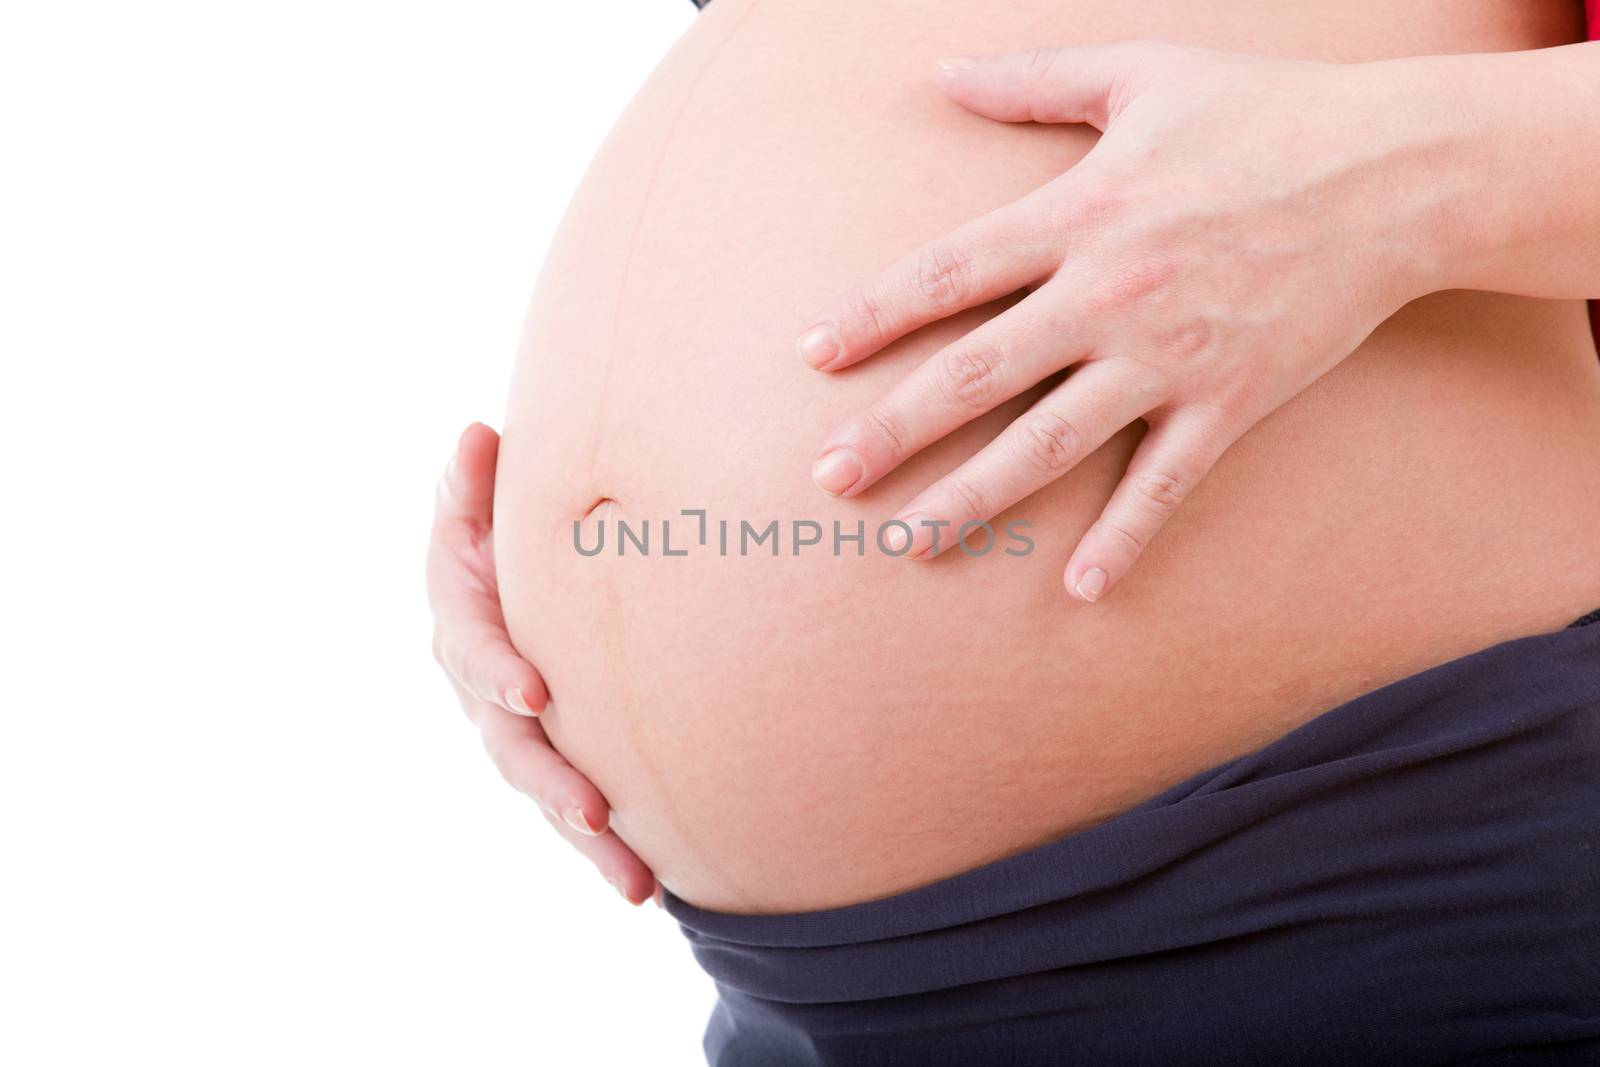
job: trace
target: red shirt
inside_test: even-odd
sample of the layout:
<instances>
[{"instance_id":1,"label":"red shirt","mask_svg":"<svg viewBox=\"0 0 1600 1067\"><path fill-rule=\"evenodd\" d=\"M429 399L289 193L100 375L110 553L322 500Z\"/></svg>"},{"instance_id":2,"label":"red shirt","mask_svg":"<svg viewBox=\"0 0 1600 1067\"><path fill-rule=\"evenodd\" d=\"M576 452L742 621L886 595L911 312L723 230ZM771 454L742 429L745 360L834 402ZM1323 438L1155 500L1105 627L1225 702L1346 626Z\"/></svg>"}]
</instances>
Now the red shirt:
<instances>
[{"instance_id":1,"label":"red shirt","mask_svg":"<svg viewBox=\"0 0 1600 1067\"><path fill-rule=\"evenodd\" d=\"M1588 35L1589 40L1600 40L1600 0L1586 0ZM1597 341L1597 347L1600 347L1600 300L1591 300L1589 305L1593 332Z\"/></svg>"}]
</instances>

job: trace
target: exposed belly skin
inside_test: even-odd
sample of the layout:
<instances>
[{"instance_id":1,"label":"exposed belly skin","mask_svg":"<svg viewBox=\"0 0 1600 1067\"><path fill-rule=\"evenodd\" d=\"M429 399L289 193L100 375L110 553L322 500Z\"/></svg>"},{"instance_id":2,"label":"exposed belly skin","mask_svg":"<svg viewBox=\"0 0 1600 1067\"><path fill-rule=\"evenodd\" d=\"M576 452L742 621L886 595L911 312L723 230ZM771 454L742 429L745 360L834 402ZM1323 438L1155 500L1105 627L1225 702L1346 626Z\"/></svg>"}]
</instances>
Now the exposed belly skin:
<instances>
[{"instance_id":1,"label":"exposed belly skin","mask_svg":"<svg viewBox=\"0 0 1600 1067\"><path fill-rule=\"evenodd\" d=\"M924 329L858 368L830 377L806 370L791 350L800 329L901 253L1037 186L1075 162L1093 142L1093 130L995 125L959 111L932 84L933 57L1136 36L1346 61L1416 53L1505 50L1561 44L1580 37L1578 4L1440 2L1411 4L1398 24L1392 4L1180 3L1113 5L1037 0L1001 5L716 0L655 72L597 156L550 252L531 308L506 418L497 496L497 550L507 621L517 646L547 676L555 703L544 719L555 744L612 799L617 829L677 894L702 907L751 912L824 908L902 891L1101 821L1188 775L1255 748L1356 694L1503 639L1555 629L1600 602L1600 370L1581 304L1453 291L1415 302L1382 326L1355 355L1259 425L1224 456L1110 597L1093 607L1066 597L1059 579L1069 552L1106 502L1144 428L1134 423L1070 474L997 520L1028 520L1033 553L911 563L877 554L719 555L714 546L662 557L659 521L699 507L715 519L878 525L923 486L973 453L1032 399L1030 393L953 435L856 500L833 500L813 487L807 471L824 434L997 305ZM612 521L608 551L589 559L574 550L572 522L611 499L585 522ZM615 555L615 519L653 520L653 555ZM674 546L689 542L693 521L675 520Z\"/></svg>"}]
</instances>

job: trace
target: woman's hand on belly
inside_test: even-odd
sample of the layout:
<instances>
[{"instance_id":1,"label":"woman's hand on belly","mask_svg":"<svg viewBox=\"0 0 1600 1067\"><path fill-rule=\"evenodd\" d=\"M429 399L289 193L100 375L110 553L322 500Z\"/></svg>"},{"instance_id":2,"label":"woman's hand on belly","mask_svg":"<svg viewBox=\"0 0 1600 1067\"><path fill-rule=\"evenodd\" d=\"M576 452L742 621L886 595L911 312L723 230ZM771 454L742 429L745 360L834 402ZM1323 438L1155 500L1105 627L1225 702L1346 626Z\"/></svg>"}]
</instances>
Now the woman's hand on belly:
<instances>
[{"instance_id":1,"label":"woman's hand on belly","mask_svg":"<svg viewBox=\"0 0 1600 1067\"><path fill-rule=\"evenodd\" d=\"M1393 63L1343 65L1247 56L1159 42L1063 48L946 63L945 92L972 111L1007 122L1091 123L1106 133L1082 162L1036 191L916 251L799 339L798 352L814 368L830 371L853 365L924 324L1031 287L1024 300L941 350L878 402L839 426L826 440L813 473L819 487L837 495L858 495L923 447L1063 369L1068 374L979 453L911 500L895 515L914 532L906 556L928 559L957 541L964 524L983 522L1059 478L1137 418L1150 425L1114 494L1072 553L1063 576L1070 591L1091 603L1116 584L1194 486L1241 435L1348 356L1376 326L1406 303L1439 288L1425 172L1432 109L1409 106Z\"/></svg>"},{"instance_id":2,"label":"woman's hand on belly","mask_svg":"<svg viewBox=\"0 0 1600 1067\"><path fill-rule=\"evenodd\" d=\"M653 873L608 825L610 808L601 793L553 748L537 718L549 702L543 677L512 648L501 610L492 551L492 510L499 439L492 429L476 423L463 433L458 449L437 489L435 518L427 556L427 589L435 625L433 648L469 719L481 730L484 746L507 782L537 802L548 822L592 862L629 903L640 904L658 891Z\"/></svg>"}]
</instances>

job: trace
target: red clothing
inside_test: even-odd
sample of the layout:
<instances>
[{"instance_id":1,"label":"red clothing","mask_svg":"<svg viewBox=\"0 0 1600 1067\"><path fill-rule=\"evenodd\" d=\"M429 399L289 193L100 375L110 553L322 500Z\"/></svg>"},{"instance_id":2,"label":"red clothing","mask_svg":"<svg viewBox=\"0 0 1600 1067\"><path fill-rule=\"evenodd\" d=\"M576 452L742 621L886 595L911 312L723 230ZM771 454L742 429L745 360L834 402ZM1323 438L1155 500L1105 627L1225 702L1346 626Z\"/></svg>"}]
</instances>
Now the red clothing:
<instances>
[{"instance_id":1,"label":"red clothing","mask_svg":"<svg viewBox=\"0 0 1600 1067\"><path fill-rule=\"evenodd\" d=\"M1588 35L1589 40L1600 40L1600 0L1586 0ZM1591 300L1589 305L1593 332L1597 342L1597 347L1600 347L1600 300Z\"/></svg>"}]
</instances>

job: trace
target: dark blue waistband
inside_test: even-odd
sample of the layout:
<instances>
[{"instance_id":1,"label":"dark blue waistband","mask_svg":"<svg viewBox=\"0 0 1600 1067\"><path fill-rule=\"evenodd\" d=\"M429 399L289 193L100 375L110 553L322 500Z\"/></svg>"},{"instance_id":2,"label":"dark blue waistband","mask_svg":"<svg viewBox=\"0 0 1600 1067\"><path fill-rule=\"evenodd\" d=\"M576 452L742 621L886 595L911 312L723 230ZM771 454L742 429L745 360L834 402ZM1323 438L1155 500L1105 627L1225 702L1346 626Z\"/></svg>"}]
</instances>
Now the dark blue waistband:
<instances>
[{"instance_id":1,"label":"dark blue waistband","mask_svg":"<svg viewBox=\"0 0 1600 1067\"><path fill-rule=\"evenodd\" d=\"M1320 715L1260 750L1200 773L1105 823L911 892L854 906L800 914L745 916L703 911L667 893L664 900L720 991L705 1043L713 1064L1286 1063L1600 1062L1600 625L1599 610L1558 631L1503 642L1372 691Z\"/></svg>"}]
</instances>

